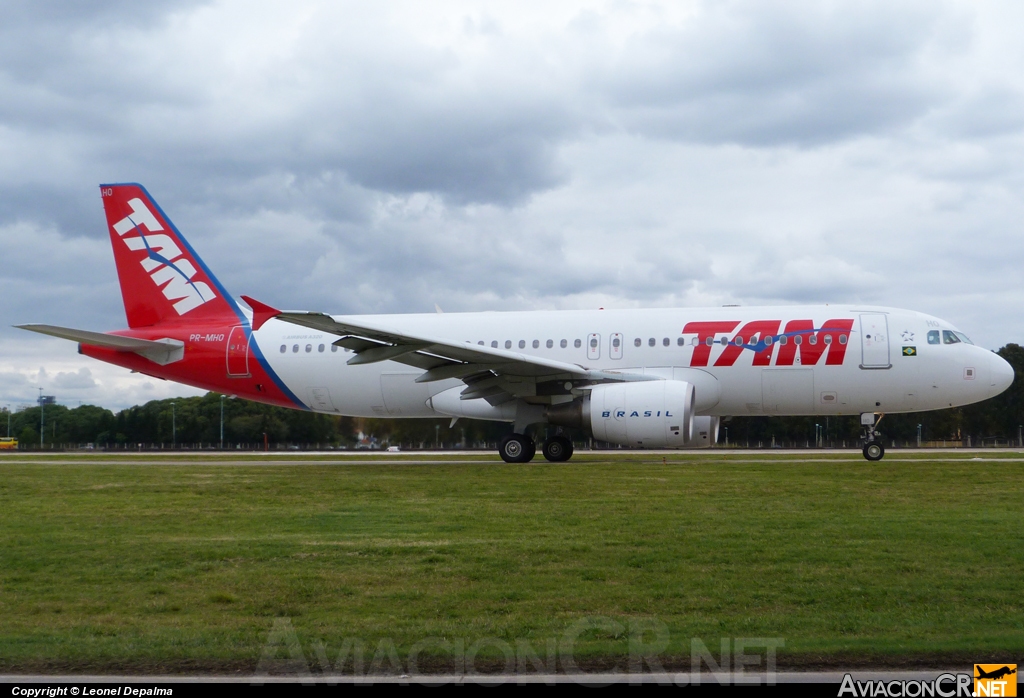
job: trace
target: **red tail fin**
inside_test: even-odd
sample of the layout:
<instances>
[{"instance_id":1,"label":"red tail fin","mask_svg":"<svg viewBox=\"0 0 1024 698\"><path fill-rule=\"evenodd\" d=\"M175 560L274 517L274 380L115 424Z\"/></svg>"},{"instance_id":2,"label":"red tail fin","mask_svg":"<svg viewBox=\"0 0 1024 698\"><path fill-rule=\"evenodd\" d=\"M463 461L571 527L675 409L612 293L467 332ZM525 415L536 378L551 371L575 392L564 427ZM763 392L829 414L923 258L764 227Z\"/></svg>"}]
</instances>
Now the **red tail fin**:
<instances>
[{"instance_id":1,"label":"red tail fin","mask_svg":"<svg viewBox=\"0 0 1024 698\"><path fill-rule=\"evenodd\" d=\"M173 224L140 184L111 184L100 186L129 328L143 327L179 320L235 319L241 317L238 307Z\"/></svg>"}]
</instances>

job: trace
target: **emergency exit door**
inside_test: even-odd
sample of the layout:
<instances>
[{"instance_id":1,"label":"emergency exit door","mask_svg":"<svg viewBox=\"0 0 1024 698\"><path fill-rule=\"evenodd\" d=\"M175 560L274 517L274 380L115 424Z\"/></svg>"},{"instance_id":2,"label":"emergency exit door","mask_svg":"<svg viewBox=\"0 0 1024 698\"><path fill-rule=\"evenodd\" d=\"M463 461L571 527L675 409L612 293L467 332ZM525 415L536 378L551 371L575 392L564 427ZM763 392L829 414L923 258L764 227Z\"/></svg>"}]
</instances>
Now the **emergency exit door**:
<instances>
[{"instance_id":1,"label":"emergency exit door","mask_svg":"<svg viewBox=\"0 0 1024 698\"><path fill-rule=\"evenodd\" d=\"M621 359L623 354L623 335L620 333L612 333L610 337L609 346L609 359Z\"/></svg>"}]
</instances>

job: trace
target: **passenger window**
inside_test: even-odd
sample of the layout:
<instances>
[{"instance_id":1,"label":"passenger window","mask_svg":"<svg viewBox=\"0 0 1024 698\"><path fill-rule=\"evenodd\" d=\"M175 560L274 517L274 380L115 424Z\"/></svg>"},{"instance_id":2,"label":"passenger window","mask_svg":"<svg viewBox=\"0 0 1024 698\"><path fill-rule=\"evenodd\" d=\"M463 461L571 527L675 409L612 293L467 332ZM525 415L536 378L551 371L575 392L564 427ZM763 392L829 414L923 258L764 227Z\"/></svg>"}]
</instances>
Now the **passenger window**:
<instances>
[{"instance_id":1,"label":"passenger window","mask_svg":"<svg viewBox=\"0 0 1024 698\"><path fill-rule=\"evenodd\" d=\"M824 338L824 342L827 346L828 345L832 343L832 336L830 335L825 335Z\"/></svg>"},{"instance_id":2,"label":"passenger window","mask_svg":"<svg viewBox=\"0 0 1024 698\"><path fill-rule=\"evenodd\" d=\"M325 345L323 344L319 344L318 347L318 351L319 353L323 353L325 349Z\"/></svg>"},{"instance_id":3,"label":"passenger window","mask_svg":"<svg viewBox=\"0 0 1024 698\"><path fill-rule=\"evenodd\" d=\"M614 337L612 341L612 344L613 348L618 349L620 346L621 342L619 338L618 337Z\"/></svg>"},{"instance_id":4,"label":"passenger window","mask_svg":"<svg viewBox=\"0 0 1024 698\"><path fill-rule=\"evenodd\" d=\"M539 348L539 340L534 339L532 343L532 347L536 349L537 348Z\"/></svg>"},{"instance_id":5,"label":"passenger window","mask_svg":"<svg viewBox=\"0 0 1024 698\"><path fill-rule=\"evenodd\" d=\"M721 337L719 341L722 346L726 346L727 345L729 341L727 337L723 336L724 337Z\"/></svg>"},{"instance_id":6,"label":"passenger window","mask_svg":"<svg viewBox=\"0 0 1024 698\"><path fill-rule=\"evenodd\" d=\"M788 337L784 335L781 335L779 339L779 344L782 345L786 345L788 342Z\"/></svg>"},{"instance_id":7,"label":"passenger window","mask_svg":"<svg viewBox=\"0 0 1024 698\"><path fill-rule=\"evenodd\" d=\"M281 353L285 353L286 351L286 345L281 345L280 350Z\"/></svg>"},{"instance_id":8,"label":"passenger window","mask_svg":"<svg viewBox=\"0 0 1024 698\"><path fill-rule=\"evenodd\" d=\"M553 340L550 339L546 341L546 348L553 348Z\"/></svg>"},{"instance_id":9,"label":"passenger window","mask_svg":"<svg viewBox=\"0 0 1024 698\"><path fill-rule=\"evenodd\" d=\"M590 347L593 348L597 348L598 344L598 340L595 338L591 338L590 343Z\"/></svg>"},{"instance_id":10,"label":"passenger window","mask_svg":"<svg viewBox=\"0 0 1024 698\"><path fill-rule=\"evenodd\" d=\"M653 348L656 344L655 338L651 337L648 341L648 345Z\"/></svg>"},{"instance_id":11,"label":"passenger window","mask_svg":"<svg viewBox=\"0 0 1024 698\"><path fill-rule=\"evenodd\" d=\"M961 340L958 338L954 332L947 330L942 331L944 345L945 344L951 344L960 343Z\"/></svg>"},{"instance_id":12,"label":"passenger window","mask_svg":"<svg viewBox=\"0 0 1024 698\"><path fill-rule=\"evenodd\" d=\"M800 335L796 335L795 337L794 335L794 344L799 345L803 344L802 343L802 338Z\"/></svg>"},{"instance_id":13,"label":"passenger window","mask_svg":"<svg viewBox=\"0 0 1024 698\"><path fill-rule=\"evenodd\" d=\"M764 342L765 346L771 346L773 342L773 338L772 336L768 336L764 338Z\"/></svg>"},{"instance_id":14,"label":"passenger window","mask_svg":"<svg viewBox=\"0 0 1024 698\"><path fill-rule=\"evenodd\" d=\"M699 343L699 341L697 337L693 337L695 338L692 338L691 345L693 346L697 346Z\"/></svg>"},{"instance_id":15,"label":"passenger window","mask_svg":"<svg viewBox=\"0 0 1024 698\"><path fill-rule=\"evenodd\" d=\"M312 350L312 346L311 344L307 344L305 348L306 353L310 353Z\"/></svg>"},{"instance_id":16,"label":"passenger window","mask_svg":"<svg viewBox=\"0 0 1024 698\"><path fill-rule=\"evenodd\" d=\"M332 344L331 349L332 353L334 353L338 351L338 346Z\"/></svg>"},{"instance_id":17,"label":"passenger window","mask_svg":"<svg viewBox=\"0 0 1024 698\"><path fill-rule=\"evenodd\" d=\"M521 349L525 348L526 344L525 340L519 340L518 345L519 348Z\"/></svg>"},{"instance_id":18,"label":"passenger window","mask_svg":"<svg viewBox=\"0 0 1024 698\"><path fill-rule=\"evenodd\" d=\"M713 345L714 341L715 341L713 337L707 337L706 340L706 345L710 347L711 346Z\"/></svg>"},{"instance_id":19,"label":"passenger window","mask_svg":"<svg viewBox=\"0 0 1024 698\"><path fill-rule=\"evenodd\" d=\"M848 338L846 334L841 334L839 337L839 343L843 345L847 344Z\"/></svg>"},{"instance_id":20,"label":"passenger window","mask_svg":"<svg viewBox=\"0 0 1024 698\"><path fill-rule=\"evenodd\" d=\"M297 353L299 350L299 346L298 344L294 344L292 349L293 353Z\"/></svg>"},{"instance_id":21,"label":"passenger window","mask_svg":"<svg viewBox=\"0 0 1024 698\"><path fill-rule=\"evenodd\" d=\"M940 334L938 330L930 330L927 334L927 340L928 344L936 345L940 343Z\"/></svg>"},{"instance_id":22,"label":"passenger window","mask_svg":"<svg viewBox=\"0 0 1024 698\"><path fill-rule=\"evenodd\" d=\"M491 342L491 346L492 348L496 348L498 347L498 343L497 340L492 340Z\"/></svg>"},{"instance_id":23,"label":"passenger window","mask_svg":"<svg viewBox=\"0 0 1024 698\"><path fill-rule=\"evenodd\" d=\"M817 343L817 336L813 334L810 334L808 338L809 344L814 345L818 344Z\"/></svg>"},{"instance_id":24,"label":"passenger window","mask_svg":"<svg viewBox=\"0 0 1024 698\"><path fill-rule=\"evenodd\" d=\"M635 338L634 343L635 347L641 347L642 345L642 340L639 338Z\"/></svg>"},{"instance_id":25,"label":"passenger window","mask_svg":"<svg viewBox=\"0 0 1024 698\"><path fill-rule=\"evenodd\" d=\"M670 340L668 337L664 337L662 342L663 346L667 347L670 346Z\"/></svg>"},{"instance_id":26,"label":"passenger window","mask_svg":"<svg viewBox=\"0 0 1024 698\"><path fill-rule=\"evenodd\" d=\"M739 346L744 344L744 338L741 336L735 336L734 341L735 345Z\"/></svg>"},{"instance_id":27,"label":"passenger window","mask_svg":"<svg viewBox=\"0 0 1024 698\"><path fill-rule=\"evenodd\" d=\"M512 344L511 340L506 340L504 344L505 349L511 349L512 345Z\"/></svg>"},{"instance_id":28,"label":"passenger window","mask_svg":"<svg viewBox=\"0 0 1024 698\"><path fill-rule=\"evenodd\" d=\"M685 344L685 338L681 336L677 338L677 345L680 346L684 346Z\"/></svg>"},{"instance_id":29,"label":"passenger window","mask_svg":"<svg viewBox=\"0 0 1024 698\"><path fill-rule=\"evenodd\" d=\"M477 342L478 345L483 346L485 344L483 340Z\"/></svg>"},{"instance_id":30,"label":"passenger window","mask_svg":"<svg viewBox=\"0 0 1024 698\"><path fill-rule=\"evenodd\" d=\"M564 349L565 348L567 348L567 341L566 339L562 339L560 342L560 347Z\"/></svg>"},{"instance_id":31,"label":"passenger window","mask_svg":"<svg viewBox=\"0 0 1024 698\"><path fill-rule=\"evenodd\" d=\"M577 348L581 348L582 344L582 342L579 338L574 341L574 347Z\"/></svg>"}]
</instances>

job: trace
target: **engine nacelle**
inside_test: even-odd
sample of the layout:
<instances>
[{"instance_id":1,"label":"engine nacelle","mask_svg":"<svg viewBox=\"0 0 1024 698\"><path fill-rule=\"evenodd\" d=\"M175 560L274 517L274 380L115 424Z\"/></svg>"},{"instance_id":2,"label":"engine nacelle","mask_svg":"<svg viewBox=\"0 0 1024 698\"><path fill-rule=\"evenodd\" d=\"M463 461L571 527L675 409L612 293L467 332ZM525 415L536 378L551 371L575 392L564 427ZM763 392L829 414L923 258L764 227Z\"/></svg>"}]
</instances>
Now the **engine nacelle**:
<instances>
[{"instance_id":1,"label":"engine nacelle","mask_svg":"<svg viewBox=\"0 0 1024 698\"><path fill-rule=\"evenodd\" d=\"M649 381L611 384L596 386L590 391L589 410L584 405L584 413L589 412L590 429L596 439L628 446L650 448L678 448L690 445L693 440L693 406L695 399L694 386L686 382L670 380Z\"/></svg>"},{"instance_id":2,"label":"engine nacelle","mask_svg":"<svg viewBox=\"0 0 1024 698\"><path fill-rule=\"evenodd\" d=\"M708 448L717 443L719 433L720 417L716 416L695 416L693 420L694 437L692 443L687 445L692 448Z\"/></svg>"}]
</instances>

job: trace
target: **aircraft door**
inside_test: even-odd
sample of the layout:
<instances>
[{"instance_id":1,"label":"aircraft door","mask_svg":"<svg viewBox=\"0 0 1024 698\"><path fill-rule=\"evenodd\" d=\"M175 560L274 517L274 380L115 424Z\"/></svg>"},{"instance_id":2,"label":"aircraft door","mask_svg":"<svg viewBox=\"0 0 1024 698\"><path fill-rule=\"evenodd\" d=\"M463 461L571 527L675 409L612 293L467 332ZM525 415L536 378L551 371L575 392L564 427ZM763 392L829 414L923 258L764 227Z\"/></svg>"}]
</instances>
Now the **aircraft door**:
<instances>
[{"instance_id":1,"label":"aircraft door","mask_svg":"<svg viewBox=\"0 0 1024 698\"><path fill-rule=\"evenodd\" d=\"M236 326L231 329L228 339L226 349L227 375L231 377L246 377L250 375L248 367L249 339L244 326Z\"/></svg>"},{"instance_id":2,"label":"aircraft door","mask_svg":"<svg viewBox=\"0 0 1024 698\"><path fill-rule=\"evenodd\" d=\"M600 335L595 333L588 334L587 345L587 356L588 360L595 360L600 359Z\"/></svg>"},{"instance_id":3,"label":"aircraft door","mask_svg":"<svg viewBox=\"0 0 1024 698\"><path fill-rule=\"evenodd\" d=\"M609 359L621 359L623 350L623 337L621 333L613 333L610 335L609 354Z\"/></svg>"},{"instance_id":4,"label":"aircraft door","mask_svg":"<svg viewBox=\"0 0 1024 698\"><path fill-rule=\"evenodd\" d=\"M860 368L865 369L887 369L891 367L889 341L887 323L887 317L884 313L860 314L860 323L862 350L862 360Z\"/></svg>"}]
</instances>

